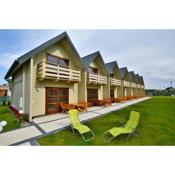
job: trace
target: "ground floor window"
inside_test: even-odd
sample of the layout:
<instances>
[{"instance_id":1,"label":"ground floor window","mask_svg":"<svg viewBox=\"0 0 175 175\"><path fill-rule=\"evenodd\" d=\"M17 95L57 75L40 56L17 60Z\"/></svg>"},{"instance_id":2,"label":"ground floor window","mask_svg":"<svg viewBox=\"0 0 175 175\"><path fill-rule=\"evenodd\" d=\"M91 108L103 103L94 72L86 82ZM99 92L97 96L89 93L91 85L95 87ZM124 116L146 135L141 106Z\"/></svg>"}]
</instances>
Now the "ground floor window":
<instances>
[{"instance_id":1,"label":"ground floor window","mask_svg":"<svg viewBox=\"0 0 175 175\"><path fill-rule=\"evenodd\" d=\"M69 101L69 89L67 88L59 88L47 87L46 90L46 114L51 114L59 112L58 109L58 105L60 102L63 103L68 103Z\"/></svg>"}]
</instances>

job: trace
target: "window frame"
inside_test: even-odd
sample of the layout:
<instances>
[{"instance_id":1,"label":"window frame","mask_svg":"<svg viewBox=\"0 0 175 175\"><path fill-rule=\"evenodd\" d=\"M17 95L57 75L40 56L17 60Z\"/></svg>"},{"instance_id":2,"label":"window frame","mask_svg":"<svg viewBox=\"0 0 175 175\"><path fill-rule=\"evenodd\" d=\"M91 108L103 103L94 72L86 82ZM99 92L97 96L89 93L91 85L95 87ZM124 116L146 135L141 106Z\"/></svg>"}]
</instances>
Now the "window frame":
<instances>
[{"instance_id":1,"label":"window frame","mask_svg":"<svg viewBox=\"0 0 175 175\"><path fill-rule=\"evenodd\" d=\"M88 66L88 71L89 73L98 74L98 68L93 68L95 67ZM89 71L89 68L92 70L94 71L91 71ZM95 71L93 70L97 70Z\"/></svg>"},{"instance_id":2,"label":"window frame","mask_svg":"<svg viewBox=\"0 0 175 175\"><path fill-rule=\"evenodd\" d=\"M70 63L69 65L69 59L68 59L51 54L47 53L46 54L46 63L50 64L57 65L64 67L69 68ZM48 61L48 56L54 57L58 59L58 60L57 64L49 62ZM63 65L59 64L59 60L64 60L66 65Z\"/></svg>"}]
</instances>

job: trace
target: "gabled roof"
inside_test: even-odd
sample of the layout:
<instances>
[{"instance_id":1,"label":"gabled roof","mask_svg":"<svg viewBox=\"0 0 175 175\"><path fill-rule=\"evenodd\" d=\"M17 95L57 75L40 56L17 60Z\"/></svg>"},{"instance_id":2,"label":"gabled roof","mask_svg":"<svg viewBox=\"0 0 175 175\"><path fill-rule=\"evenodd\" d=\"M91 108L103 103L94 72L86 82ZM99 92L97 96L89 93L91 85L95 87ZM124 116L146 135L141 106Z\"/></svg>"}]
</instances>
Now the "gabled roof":
<instances>
[{"instance_id":1,"label":"gabled roof","mask_svg":"<svg viewBox=\"0 0 175 175\"><path fill-rule=\"evenodd\" d=\"M116 61L112 61L114 62L110 62L105 64L107 68L109 73L113 73L113 70L116 64L118 66Z\"/></svg>"},{"instance_id":2,"label":"gabled roof","mask_svg":"<svg viewBox=\"0 0 175 175\"><path fill-rule=\"evenodd\" d=\"M21 65L27 61L32 57L49 47L60 41L65 38L66 38L71 47L74 51L76 55L79 59L83 67L85 66L83 64L80 56L73 44L68 35L66 32L64 32L59 35L53 38L46 42L35 48L23 55L18 58L18 59L14 61L7 73L5 77L6 80L11 76L13 72L17 70Z\"/></svg>"},{"instance_id":3,"label":"gabled roof","mask_svg":"<svg viewBox=\"0 0 175 175\"><path fill-rule=\"evenodd\" d=\"M140 84L144 85L144 83L143 76L139 76L140 82Z\"/></svg>"},{"instance_id":4,"label":"gabled roof","mask_svg":"<svg viewBox=\"0 0 175 175\"><path fill-rule=\"evenodd\" d=\"M117 61L112 61L114 62L110 62L105 64L107 68L109 73L113 73L114 68L116 65L118 69L118 66Z\"/></svg>"},{"instance_id":5,"label":"gabled roof","mask_svg":"<svg viewBox=\"0 0 175 175\"><path fill-rule=\"evenodd\" d=\"M142 75L141 77L143 86L144 84L145 86L144 80Z\"/></svg>"},{"instance_id":6,"label":"gabled roof","mask_svg":"<svg viewBox=\"0 0 175 175\"><path fill-rule=\"evenodd\" d=\"M106 70L107 74L109 74L108 70L104 62L100 52L99 51L95 52L86 56L82 57L82 61L87 71L88 66L97 58L98 55L101 61L104 66L105 70Z\"/></svg>"},{"instance_id":7,"label":"gabled roof","mask_svg":"<svg viewBox=\"0 0 175 175\"><path fill-rule=\"evenodd\" d=\"M123 80L127 71L128 73L127 67L122 67L124 68L120 68L121 79L122 78Z\"/></svg>"},{"instance_id":8,"label":"gabled roof","mask_svg":"<svg viewBox=\"0 0 175 175\"><path fill-rule=\"evenodd\" d=\"M129 77L131 81L134 81L134 77L135 79L134 75L135 77L134 71L129 71L131 72L127 72L129 73Z\"/></svg>"},{"instance_id":9,"label":"gabled roof","mask_svg":"<svg viewBox=\"0 0 175 175\"><path fill-rule=\"evenodd\" d=\"M139 74L135 74L135 77L136 83L139 83Z\"/></svg>"},{"instance_id":10,"label":"gabled roof","mask_svg":"<svg viewBox=\"0 0 175 175\"><path fill-rule=\"evenodd\" d=\"M86 56L82 57L82 61L83 61L85 67L88 67L100 53L98 50L97 52L95 52Z\"/></svg>"}]
</instances>

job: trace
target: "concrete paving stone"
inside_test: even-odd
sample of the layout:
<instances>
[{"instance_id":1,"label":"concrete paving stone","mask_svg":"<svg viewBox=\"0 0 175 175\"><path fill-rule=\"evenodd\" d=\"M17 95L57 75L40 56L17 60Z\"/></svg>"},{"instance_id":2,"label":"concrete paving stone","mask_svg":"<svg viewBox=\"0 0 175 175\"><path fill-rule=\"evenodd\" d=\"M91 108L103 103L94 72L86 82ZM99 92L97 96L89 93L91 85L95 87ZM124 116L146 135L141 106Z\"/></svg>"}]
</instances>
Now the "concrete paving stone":
<instances>
[{"instance_id":1,"label":"concrete paving stone","mask_svg":"<svg viewBox=\"0 0 175 175\"><path fill-rule=\"evenodd\" d=\"M29 139L43 134L34 126L29 126L31 127L27 127L19 129L18 129L4 133L0 134L0 145L9 145L13 144Z\"/></svg>"},{"instance_id":2,"label":"concrete paving stone","mask_svg":"<svg viewBox=\"0 0 175 175\"><path fill-rule=\"evenodd\" d=\"M89 106L88 111L93 111L101 109L105 108L104 107L96 106L92 106L94 107L90 107Z\"/></svg>"},{"instance_id":3,"label":"concrete paving stone","mask_svg":"<svg viewBox=\"0 0 175 175\"><path fill-rule=\"evenodd\" d=\"M47 122L48 123L44 123L37 125L40 127L46 132L49 133L47 132L51 132L65 127L69 125L70 123L68 116L67 118L59 120Z\"/></svg>"},{"instance_id":4,"label":"concrete paving stone","mask_svg":"<svg viewBox=\"0 0 175 175\"><path fill-rule=\"evenodd\" d=\"M63 118L67 116L67 114L54 114L52 115L43 116L33 119L34 124L35 123L38 124L50 121L57 120Z\"/></svg>"},{"instance_id":5,"label":"concrete paving stone","mask_svg":"<svg viewBox=\"0 0 175 175\"><path fill-rule=\"evenodd\" d=\"M27 142L23 143L18 145L19 146L33 146L29 143L31 142Z\"/></svg>"}]
</instances>

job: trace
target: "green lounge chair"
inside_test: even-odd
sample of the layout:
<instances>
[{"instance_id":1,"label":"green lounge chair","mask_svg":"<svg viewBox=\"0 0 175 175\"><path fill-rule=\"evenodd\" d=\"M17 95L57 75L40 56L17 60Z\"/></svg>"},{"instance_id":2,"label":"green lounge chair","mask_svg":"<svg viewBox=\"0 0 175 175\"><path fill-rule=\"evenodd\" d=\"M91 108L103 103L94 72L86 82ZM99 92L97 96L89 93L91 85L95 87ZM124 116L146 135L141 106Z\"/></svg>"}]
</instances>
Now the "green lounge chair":
<instances>
[{"instance_id":1,"label":"green lounge chair","mask_svg":"<svg viewBox=\"0 0 175 175\"><path fill-rule=\"evenodd\" d=\"M125 127L115 127L105 132L102 137L106 142L109 142L114 138L120 135L121 134L129 134L127 138L128 140L130 136L134 134L137 136L139 136L134 132L136 132L136 128L139 122L140 114L139 112L131 111L130 114L129 119L125 125L123 126ZM108 139L106 138L108 134L109 135L112 136Z\"/></svg>"},{"instance_id":2,"label":"green lounge chair","mask_svg":"<svg viewBox=\"0 0 175 175\"><path fill-rule=\"evenodd\" d=\"M68 111L68 113L70 120L72 130L75 135L76 135L76 131L78 131L82 137L85 142L92 140L96 137L95 136L91 129L85 125L81 124L81 123L78 116L78 110L74 109L72 109ZM88 133L92 135L90 137L86 135L88 135Z\"/></svg>"}]
</instances>

